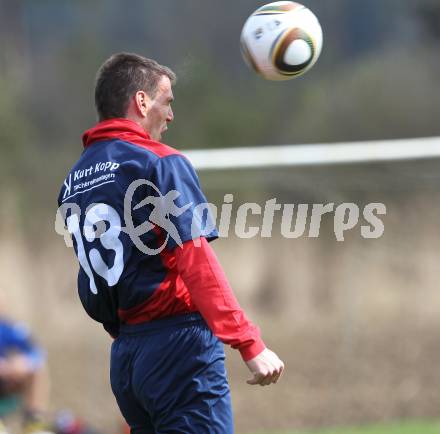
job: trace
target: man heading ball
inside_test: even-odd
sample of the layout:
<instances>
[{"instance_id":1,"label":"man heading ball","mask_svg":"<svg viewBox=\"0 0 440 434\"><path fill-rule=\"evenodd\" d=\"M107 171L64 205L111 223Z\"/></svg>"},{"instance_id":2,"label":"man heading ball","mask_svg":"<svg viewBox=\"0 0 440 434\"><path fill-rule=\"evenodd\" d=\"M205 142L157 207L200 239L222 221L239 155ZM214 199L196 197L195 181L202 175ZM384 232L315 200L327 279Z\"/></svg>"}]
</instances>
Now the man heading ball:
<instances>
[{"instance_id":1,"label":"man heading ball","mask_svg":"<svg viewBox=\"0 0 440 434\"><path fill-rule=\"evenodd\" d=\"M111 385L119 406L133 434L172 433L234 433L229 389L224 363L223 342L238 350L253 376L247 383L262 386L277 382L284 368L282 361L263 344L257 327L249 321L240 307L209 243L218 236L216 228L206 229L210 215L195 219L196 211L207 202L191 163L177 150L159 142L174 116L171 106L173 99L172 87L176 79L172 71L152 60L130 53L120 53L110 57L99 69L96 80L95 101L100 123L83 134L84 151L68 175L59 195L59 206L63 205L65 219L81 266L78 275L78 290L83 306L91 317L100 322L114 338L111 354ZM129 190L132 231L126 230L127 223L126 196Z\"/></svg>"}]
</instances>

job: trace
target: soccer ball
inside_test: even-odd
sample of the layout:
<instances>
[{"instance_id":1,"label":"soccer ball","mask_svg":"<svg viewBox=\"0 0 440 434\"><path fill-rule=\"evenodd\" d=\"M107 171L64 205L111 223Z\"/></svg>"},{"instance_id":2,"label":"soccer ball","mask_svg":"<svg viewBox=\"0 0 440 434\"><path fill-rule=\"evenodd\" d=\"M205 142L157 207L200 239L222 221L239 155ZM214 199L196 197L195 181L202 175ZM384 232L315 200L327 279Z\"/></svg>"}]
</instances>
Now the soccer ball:
<instances>
[{"instance_id":1,"label":"soccer ball","mask_svg":"<svg viewBox=\"0 0 440 434\"><path fill-rule=\"evenodd\" d=\"M321 26L315 15L307 8L301 4L290 1L278 1L261 7L254 12L247 20L243 27L241 35L241 48L243 56L248 65L264 78L270 80L287 80L300 76L309 70L316 62L321 52L323 39Z\"/></svg>"}]
</instances>

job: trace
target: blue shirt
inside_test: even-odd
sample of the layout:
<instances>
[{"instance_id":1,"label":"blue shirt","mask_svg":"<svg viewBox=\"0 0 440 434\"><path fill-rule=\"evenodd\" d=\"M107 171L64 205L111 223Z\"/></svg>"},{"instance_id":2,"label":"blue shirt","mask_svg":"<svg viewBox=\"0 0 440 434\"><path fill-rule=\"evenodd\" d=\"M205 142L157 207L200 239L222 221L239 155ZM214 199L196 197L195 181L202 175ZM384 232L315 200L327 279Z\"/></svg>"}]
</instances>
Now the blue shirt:
<instances>
[{"instance_id":1,"label":"blue shirt","mask_svg":"<svg viewBox=\"0 0 440 434\"><path fill-rule=\"evenodd\" d=\"M43 364L45 357L44 353L33 341L27 327L21 324L13 323L4 320L0 320L0 358L6 358L10 355L18 353L25 356L29 362L30 368L34 370L39 368Z\"/></svg>"}]
</instances>

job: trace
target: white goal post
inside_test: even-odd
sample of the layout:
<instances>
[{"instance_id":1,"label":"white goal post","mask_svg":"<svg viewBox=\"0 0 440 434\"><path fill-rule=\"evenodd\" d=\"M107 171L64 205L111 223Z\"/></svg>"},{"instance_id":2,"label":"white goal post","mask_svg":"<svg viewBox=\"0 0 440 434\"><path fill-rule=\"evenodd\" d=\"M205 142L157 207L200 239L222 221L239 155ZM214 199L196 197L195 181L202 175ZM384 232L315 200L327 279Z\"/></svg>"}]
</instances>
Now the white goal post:
<instances>
[{"instance_id":1,"label":"white goal post","mask_svg":"<svg viewBox=\"0 0 440 434\"><path fill-rule=\"evenodd\" d=\"M247 147L220 149L192 150L184 152L198 170L217 170L287 166L301 166L358 163L397 161L436 158L440 157L440 137L421 138L375 141L367 141L347 143L275 146L255 147Z\"/></svg>"}]
</instances>

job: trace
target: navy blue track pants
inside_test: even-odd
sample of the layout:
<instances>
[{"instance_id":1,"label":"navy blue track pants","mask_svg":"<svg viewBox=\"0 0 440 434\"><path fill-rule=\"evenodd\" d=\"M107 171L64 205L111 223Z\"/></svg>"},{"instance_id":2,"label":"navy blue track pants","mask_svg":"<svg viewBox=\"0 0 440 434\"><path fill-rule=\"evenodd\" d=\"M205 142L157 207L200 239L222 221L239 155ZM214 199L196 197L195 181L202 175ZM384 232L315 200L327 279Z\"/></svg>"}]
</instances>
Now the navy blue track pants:
<instances>
[{"instance_id":1,"label":"navy blue track pants","mask_svg":"<svg viewBox=\"0 0 440 434\"><path fill-rule=\"evenodd\" d=\"M225 358L223 344L216 338L198 313L192 313L158 320L142 324L121 326L121 335L112 343L111 358L111 385L121 412L130 426L132 434L233 434L233 423L229 388L224 362Z\"/></svg>"}]
</instances>

